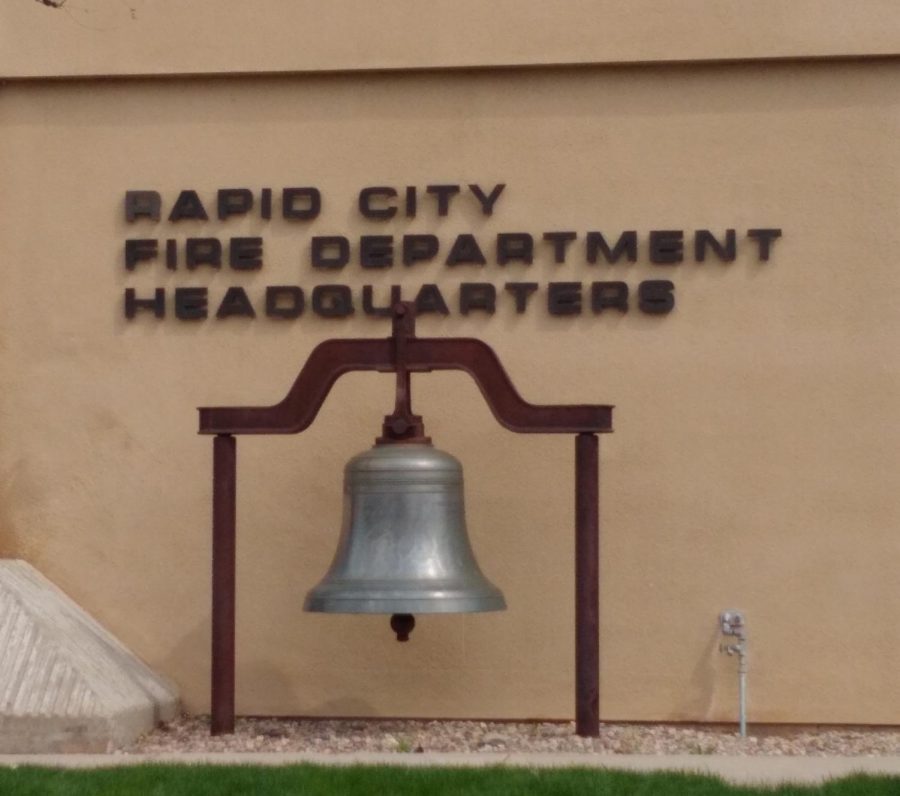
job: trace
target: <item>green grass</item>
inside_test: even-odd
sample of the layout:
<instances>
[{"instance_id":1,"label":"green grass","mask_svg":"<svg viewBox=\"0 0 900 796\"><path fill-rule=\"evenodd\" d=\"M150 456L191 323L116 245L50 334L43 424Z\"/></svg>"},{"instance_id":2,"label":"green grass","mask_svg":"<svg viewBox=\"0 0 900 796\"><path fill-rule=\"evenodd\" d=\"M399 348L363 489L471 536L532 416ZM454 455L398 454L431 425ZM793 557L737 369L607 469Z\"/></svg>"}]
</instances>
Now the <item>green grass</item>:
<instances>
[{"instance_id":1,"label":"green grass","mask_svg":"<svg viewBox=\"0 0 900 796\"><path fill-rule=\"evenodd\" d=\"M60 794L135 796L223 796L227 794L331 794L338 796L372 796L377 793L404 796L413 794L465 796L469 794L504 796L515 794L666 796L688 794L692 796L750 796L754 794L775 794L782 796L900 796L900 778L860 776L834 780L820 786L781 786L770 788L731 786L714 777L667 772L643 773L579 769L465 768L404 768L381 766L336 767L305 765L279 767L233 766L142 765L105 769L78 770L29 767L0 768L0 795L5 796L53 796Z\"/></svg>"}]
</instances>

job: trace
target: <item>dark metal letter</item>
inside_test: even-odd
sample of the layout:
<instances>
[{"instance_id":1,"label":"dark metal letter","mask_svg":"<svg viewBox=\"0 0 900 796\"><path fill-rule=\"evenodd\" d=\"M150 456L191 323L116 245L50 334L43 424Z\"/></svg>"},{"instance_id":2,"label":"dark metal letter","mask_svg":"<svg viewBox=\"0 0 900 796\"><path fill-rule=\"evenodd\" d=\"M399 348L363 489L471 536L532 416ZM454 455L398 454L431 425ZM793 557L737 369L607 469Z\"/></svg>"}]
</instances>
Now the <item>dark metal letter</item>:
<instances>
[{"instance_id":1,"label":"dark metal letter","mask_svg":"<svg viewBox=\"0 0 900 796\"><path fill-rule=\"evenodd\" d=\"M158 244L156 239L127 239L125 242L125 266L127 270L133 270L138 262L155 259L158 255Z\"/></svg>"},{"instance_id":2,"label":"dark metal letter","mask_svg":"<svg viewBox=\"0 0 900 796\"><path fill-rule=\"evenodd\" d=\"M496 301L496 289L494 285L489 283L461 283L460 288L460 312L464 315L468 315L471 310L482 310L490 314L494 314Z\"/></svg>"},{"instance_id":3,"label":"dark metal letter","mask_svg":"<svg viewBox=\"0 0 900 796\"><path fill-rule=\"evenodd\" d=\"M586 238L586 258L588 263L597 263L598 253L602 253L607 263L614 264L624 255L629 262L635 262L637 258L637 232L632 230L622 232L614 247L610 247L601 233L596 231L588 232Z\"/></svg>"},{"instance_id":4,"label":"dark metal letter","mask_svg":"<svg viewBox=\"0 0 900 796\"><path fill-rule=\"evenodd\" d=\"M458 185L430 185L425 189L428 193L436 195L438 207L438 216L446 216L448 213L449 203L452 196L460 192L460 188Z\"/></svg>"},{"instance_id":5,"label":"dark metal letter","mask_svg":"<svg viewBox=\"0 0 900 796\"><path fill-rule=\"evenodd\" d=\"M496 247L498 264L503 265L511 261L519 261L530 265L533 261L533 237L527 233L499 233L497 237Z\"/></svg>"},{"instance_id":6,"label":"dark metal letter","mask_svg":"<svg viewBox=\"0 0 900 796\"><path fill-rule=\"evenodd\" d=\"M385 268L393 266L393 236L360 236L360 265L364 268Z\"/></svg>"},{"instance_id":7,"label":"dark metal letter","mask_svg":"<svg viewBox=\"0 0 900 796\"><path fill-rule=\"evenodd\" d=\"M176 317L181 320L199 320L207 318L207 287L181 287L174 290L174 305Z\"/></svg>"},{"instance_id":8,"label":"dark metal letter","mask_svg":"<svg viewBox=\"0 0 900 796\"><path fill-rule=\"evenodd\" d=\"M592 309L595 314L601 313L604 309L613 308L626 313L629 308L628 304L629 288L625 282L618 281L592 282L591 291L591 299Z\"/></svg>"},{"instance_id":9,"label":"dark metal letter","mask_svg":"<svg viewBox=\"0 0 900 796\"><path fill-rule=\"evenodd\" d=\"M137 299L134 288L126 288L125 293L125 317L129 320L134 318L138 310L152 310L156 318L163 318L165 315L165 292L163 288L155 288L153 299Z\"/></svg>"},{"instance_id":10,"label":"dark metal letter","mask_svg":"<svg viewBox=\"0 0 900 796\"><path fill-rule=\"evenodd\" d=\"M377 220L386 220L391 218L397 214L397 207L386 203L384 207L372 207L371 201L373 197L382 197L389 199L397 196L397 191L392 187L382 186L364 188L360 191L358 199L358 207L361 214L368 219Z\"/></svg>"},{"instance_id":11,"label":"dark metal letter","mask_svg":"<svg viewBox=\"0 0 900 796\"><path fill-rule=\"evenodd\" d=\"M727 229L725 243L720 243L709 230L695 230L694 243L694 255L697 262L705 261L708 246L722 262L734 262L736 255L736 238L734 229Z\"/></svg>"},{"instance_id":12,"label":"dark metal letter","mask_svg":"<svg viewBox=\"0 0 900 796\"><path fill-rule=\"evenodd\" d=\"M782 230L777 228L761 228L757 229L747 229L747 236L757 240L759 249L759 261L768 261L770 253L771 246L775 239L779 238L782 234Z\"/></svg>"},{"instance_id":13,"label":"dark metal letter","mask_svg":"<svg viewBox=\"0 0 900 796\"><path fill-rule=\"evenodd\" d=\"M666 314L674 308L675 300L673 293L674 285L670 280L647 280L640 283L638 290L639 310L649 314Z\"/></svg>"},{"instance_id":14,"label":"dark metal letter","mask_svg":"<svg viewBox=\"0 0 900 796\"><path fill-rule=\"evenodd\" d=\"M216 315L217 318L221 319L233 316L255 318L256 314L246 293L243 287L229 287L219 306Z\"/></svg>"},{"instance_id":15,"label":"dark metal letter","mask_svg":"<svg viewBox=\"0 0 900 796\"><path fill-rule=\"evenodd\" d=\"M469 184L469 188L479 201L484 215L490 216L493 212L493 206L505 187L505 184L496 184L489 195L485 195L481 188L476 184Z\"/></svg>"},{"instance_id":16,"label":"dark metal letter","mask_svg":"<svg viewBox=\"0 0 900 796\"><path fill-rule=\"evenodd\" d=\"M550 314L560 316L581 314L582 308L581 302L582 298L581 293L582 286L580 282L549 282L548 287L548 310Z\"/></svg>"},{"instance_id":17,"label":"dark metal letter","mask_svg":"<svg viewBox=\"0 0 900 796\"><path fill-rule=\"evenodd\" d=\"M651 262L657 264L675 264L683 261L683 230L651 230L649 237L649 257Z\"/></svg>"},{"instance_id":18,"label":"dark metal letter","mask_svg":"<svg viewBox=\"0 0 900 796\"><path fill-rule=\"evenodd\" d=\"M314 312L322 317L331 318L341 318L346 317L354 313L351 289L345 285L320 285L313 288L312 297L312 307Z\"/></svg>"},{"instance_id":19,"label":"dark metal letter","mask_svg":"<svg viewBox=\"0 0 900 796\"><path fill-rule=\"evenodd\" d=\"M554 263L561 264L565 262L566 251L568 243L577 239L577 233L572 231L552 231L543 233L543 240L553 243L554 253Z\"/></svg>"},{"instance_id":20,"label":"dark metal letter","mask_svg":"<svg viewBox=\"0 0 900 796\"><path fill-rule=\"evenodd\" d=\"M420 289L415 299L416 313L420 315L431 312L436 312L443 315L449 315L449 310L437 284L423 284Z\"/></svg>"},{"instance_id":21,"label":"dark metal letter","mask_svg":"<svg viewBox=\"0 0 900 796\"><path fill-rule=\"evenodd\" d=\"M166 268L169 270L176 270L177 266L177 247L176 240L171 238L166 240Z\"/></svg>"},{"instance_id":22,"label":"dark metal letter","mask_svg":"<svg viewBox=\"0 0 900 796\"><path fill-rule=\"evenodd\" d=\"M298 317L302 314L305 302L302 287L291 285L284 286L270 286L266 288L266 316L285 319L293 319Z\"/></svg>"},{"instance_id":23,"label":"dark metal letter","mask_svg":"<svg viewBox=\"0 0 900 796\"><path fill-rule=\"evenodd\" d=\"M208 215L203 205L196 192L192 190L182 190L172 209L168 218L169 221L176 221L184 219L204 220L208 220Z\"/></svg>"},{"instance_id":24,"label":"dark metal letter","mask_svg":"<svg viewBox=\"0 0 900 796\"><path fill-rule=\"evenodd\" d=\"M527 305L528 297L538 289L538 283L530 282L507 282L504 289L513 294L515 300L516 312L520 314L524 313Z\"/></svg>"},{"instance_id":25,"label":"dark metal letter","mask_svg":"<svg viewBox=\"0 0 900 796\"><path fill-rule=\"evenodd\" d=\"M432 234L412 234L403 236L403 263L408 266L418 262L430 260L437 255L439 248L439 242L437 237Z\"/></svg>"},{"instance_id":26,"label":"dark metal letter","mask_svg":"<svg viewBox=\"0 0 900 796\"><path fill-rule=\"evenodd\" d=\"M405 203L405 215L409 218L415 218L417 207L417 194L415 186L407 186L405 196L406 196Z\"/></svg>"},{"instance_id":27,"label":"dark metal letter","mask_svg":"<svg viewBox=\"0 0 900 796\"><path fill-rule=\"evenodd\" d=\"M338 269L343 267L348 263L350 255L350 248L349 241L344 236L314 236L311 240L311 263L314 268L327 269Z\"/></svg>"},{"instance_id":28,"label":"dark metal letter","mask_svg":"<svg viewBox=\"0 0 900 796\"><path fill-rule=\"evenodd\" d=\"M220 241L216 238L187 238L185 250L187 267L190 271L201 265L209 265L219 269L221 265L222 248Z\"/></svg>"},{"instance_id":29,"label":"dark metal letter","mask_svg":"<svg viewBox=\"0 0 900 796\"><path fill-rule=\"evenodd\" d=\"M125 211L126 221L131 222L138 218L145 217L157 222L160 218L161 199L158 191L126 191L125 198Z\"/></svg>"},{"instance_id":30,"label":"dark metal letter","mask_svg":"<svg viewBox=\"0 0 900 796\"><path fill-rule=\"evenodd\" d=\"M284 219L311 220L317 218L321 209L321 195L318 189L314 187L292 187L282 189L282 214ZM296 206L297 200L303 200L305 206Z\"/></svg>"},{"instance_id":31,"label":"dark metal letter","mask_svg":"<svg viewBox=\"0 0 900 796\"><path fill-rule=\"evenodd\" d=\"M229 264L232 269L239 270L256 270L262 268L263 239L259 237L234 237L230 239L229 254Z\"/></svg>"},{"instance_id":32,"label":"dark metal letter","mask_svg":"<svg viewBox=\"0 0 900 796\"><path fill-rule=\"evenodd\" d=\"M217 214L219 219L223 220L232 215L244 215L252 209L253 203L253 194L249 189L243 188L234 188L232 189L220 189L217 193Z\"/></svg>"},{"instance_id":33,"label":"dark metal letter","mask_svg":"<svg viewBox=\"0 0 900 796\"><path fill-rule=\"evenodd\" d=\"M394 308L402 299L400 286L394 284L390 288L390 299L388 305L383 307L376 307L373 302L373 285L364 285L362 290L363 304L363 310L365 314L378 317L393 317L394 313Z\"/></svg>"},{"instance_id":34,"label":"dark metal letter","mask_svg":"<svg viewBox=\"0 0 900 796\"><path fill-rule=\"evenodd\" d=\"M449 266L464 264L486 265L486 260L474 236L470 234L459 234L456 239L447 257L445 264Z\"/></svg>"}]
</instances>

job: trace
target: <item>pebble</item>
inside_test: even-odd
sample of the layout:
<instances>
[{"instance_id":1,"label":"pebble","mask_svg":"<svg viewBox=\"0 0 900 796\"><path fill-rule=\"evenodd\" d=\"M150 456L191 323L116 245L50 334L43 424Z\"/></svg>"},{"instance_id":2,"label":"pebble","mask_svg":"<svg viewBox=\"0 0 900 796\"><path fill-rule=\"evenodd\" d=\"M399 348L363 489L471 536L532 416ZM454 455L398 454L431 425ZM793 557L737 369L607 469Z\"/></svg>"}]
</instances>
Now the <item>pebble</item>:
<instances>
[{"instance_id":1,"label":"pebble","mask_svg":"<svg viewBox=\"0 0 900 796\"><path fill-rule=\"evenodd\" d=\"M237 719L234 735L209 736L209 716L184 716L147 734L133 744L111 753L218 752L244 751L265 752L505 752L543 752L663 755L784 755L857 756L900 755L900 728L822 728L773 730L770 726L757 735L750 726L748 738L740 738L733 727L650 724L601 724L600 738L582 738L575 735L573 722L476 722L468 721L281 719Z\"/></svg>"}]
</instances>

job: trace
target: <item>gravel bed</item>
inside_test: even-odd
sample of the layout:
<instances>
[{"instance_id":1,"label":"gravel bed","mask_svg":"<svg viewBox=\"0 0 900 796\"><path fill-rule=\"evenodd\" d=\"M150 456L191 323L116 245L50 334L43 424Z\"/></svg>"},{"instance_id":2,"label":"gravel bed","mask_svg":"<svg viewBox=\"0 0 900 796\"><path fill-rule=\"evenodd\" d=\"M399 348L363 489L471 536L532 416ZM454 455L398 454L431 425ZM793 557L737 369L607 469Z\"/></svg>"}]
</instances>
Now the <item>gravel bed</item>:
<instances>
[{"instance_id":1,"label":"gravel bed","mask_svg":"<svg viewBox=\"0 0 900 796\"><path fill-rule=\"evenodd\" d=\"M643 724L602 724L599 739L583 739L574 734L574 723L512 723L461 721L277 719L238 719L234 735L210 737L208 716L185 716L148 734L118 753L203 752L510 752L547 752L664 755L764 755L865 756L900 755L900 729L849 728L781 729L764 731L741 739L732 727Z\"/></svg>"}]
</instances>

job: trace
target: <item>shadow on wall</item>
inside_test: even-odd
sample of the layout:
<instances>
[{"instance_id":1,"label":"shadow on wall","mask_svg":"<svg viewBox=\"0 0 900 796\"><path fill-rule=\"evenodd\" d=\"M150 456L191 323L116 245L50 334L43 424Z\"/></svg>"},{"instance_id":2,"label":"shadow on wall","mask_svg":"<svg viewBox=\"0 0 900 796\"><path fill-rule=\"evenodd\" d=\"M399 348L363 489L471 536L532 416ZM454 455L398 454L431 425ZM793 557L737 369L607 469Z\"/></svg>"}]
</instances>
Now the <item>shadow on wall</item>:
<instances>
[{"instance_id":1,"label":"shadow on wall","mask_svg":"<svg viewBox=\"0 0 900 796\"><path fill-rule=\"evenodd\" d=\"M327 717L331 716L342 717L377 717L378 713L372 704L358 697L349 696L325 701L312 706L311 715Z\"/></svg>"},{"instance_id":2,"label":"shadow on wall","mask_svg":"<svg viewBox=\"0 0 900 796\"><path fill-rule=\"evenodd\" d=\"M291 715L299 712L292 708L297 704L298 679L295 672L290 676L266 660L255 660L242 664L240 660L240 643L235 678L235 702L237 715Z\"/></svg>"},{"instance_id":3,"label":"shadow on wall","mask_svg":"<svg viewBox=\"0 0 900 796\"><path fill-rule=\"evenodd\" d=\"M715 693L716 680L718 673L715 665L719 652L720 633L718 627L713 625L707 642L704 646L685 690L685 697L676 710L672 720L677 720L688 717L708 719L712 711Z\"/></svg>"},{"instance_id":4,"label":"shadow on wall","mask_svg":"<svg viewBox=\"0 0 900 796\"><path fill-rule=\"evenodd\" d=\"M45 502L47 494L46 484L42 485L29 467L26 459L19 457L9 466L4 468L0 484L0 558L14 558L26 560L34 566L40 567L43 548L40 537L32 530L37 524L29 521Z\"/></svg>"},{"instance_id":5,"label":"shadow on wall","mask_svg":"<svg viewBox=\"0 0 900 796\"><path fill-rule=\"evenodd\" d=\"M209 713L211 709L210 698L211 652L211 621L208 613L203 620L194 624L193 628L180 639L162 663L162 670L177 683L181 692L184 709L191 714ZM253 651L242 646L238 637L235 677L235 707L237 715L270 714L275 715L285 712L284 707L296 703L295 682L276 667L263 660L245 660ZM247 655L242 660L242 652Z\"/></svg>"},{"instance_id":6,"label":"shadow on wall","mask_svg":"<svg viewBox=\"0 0 900 796\"><path fill-rule=\"evenodd\" d=\"M265 660L241 661L241 642L238 639L238 657L235 675L236 715L274 715L369 716L378 715L374 705L359 697L350 696L313 703L303 701L304 710L295 709L300 702L297 691L304 686L295 672L286 673ZM210 712L210 668L211 628L208 615L180 639L160 665L161 671L177 683L182 695L182 705L188 713L197 714Z\"/></svg>"},{"instance_id":7,"label":"shadow on wall","mask_svg":"<svg viewBox=\"0 0 900 796\"><path fill-rule=\"evenodd\" d=\"M7 558L19 558L22 556L18 553L19 545L16 534L8 529L8 527L0 527L0 559Z\"/></svg>"},{"instance_id":8,"label":"shadow on wall","mask_svg":"<svg viewBox=\"0 0 900 796\"><path fill-rule=\"evenodd\" d=\"M172 648L167 656L159 662L160 670L177 684L181 695L182 707L187 713L195 714L209 711L209 679L211 636L211 625L208 613L205 619L194 624L193 628L182 636ZM202 674L197 672L198 665L206 668Z\"/></svg>"}]
</instances>

